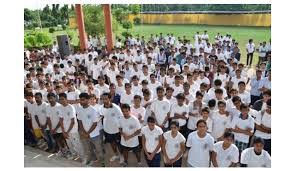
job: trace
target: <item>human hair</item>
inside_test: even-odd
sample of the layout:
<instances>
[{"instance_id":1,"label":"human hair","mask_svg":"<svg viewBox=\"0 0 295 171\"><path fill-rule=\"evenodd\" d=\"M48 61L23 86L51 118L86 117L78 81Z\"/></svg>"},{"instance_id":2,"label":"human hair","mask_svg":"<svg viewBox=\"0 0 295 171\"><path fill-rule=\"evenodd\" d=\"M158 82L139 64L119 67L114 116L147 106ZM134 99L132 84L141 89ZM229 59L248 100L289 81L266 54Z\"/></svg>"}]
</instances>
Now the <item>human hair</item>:
<instances>
[{"instance_id":1,"label":"human hair","mask_svg":"<svg viewBox=\"0 0 295 171\"><path fill-rule=\"evenodd\" d=\"M165 89L161 86L158 86L156 90L158 92L162 90L163 92L164 90Z\"/></svg>"},{"instance_id":2,"label":"human hair","mask_svg":"<svg viewBox=\"0 0 295 171\"><path fill-rule=\"evenodd\" d=\"M154 117L153 116L149 116L147 119L147 122L150 123L156 123L156 121Z\"/></svg>"},{"instance_id":3,"label":"human hair","mask_svg":"<svg viewBox=\"0 0 295 171\"><path fill-rule=\"evenodd\" d=\"M217 88L217 90L216 88L214 92L217 94L223 94L223 90L221 88Z\"/></svg>"},{"instance_id":4,"label":"human hair","mask_svg":"<svg viewBox=\"0 0 295 171\"><path fill-rule=\"evenodd\" d=\"M59 98L63 97L63 98L67 99L67 94L65 93L60 93L59 96Z\"/></svg>"},{"instance_id":5,"label":"human hair","mask_svg":"<svg viewBox=\"0 0 295 171\"><path fill-rule=\"evenodd\" d=\"M271 96L271 90L267 90L263 92L263 95L266 95Z\"/></svg>"},{"instance_id":6,"label":"human hair","mask_svg":"<svg viewBox=\"0 0 295 171\"><path fill-rule=\"evenodd\" d=\"M220 79L216 79L214 82L214 85L217 86L221 86L222 85L222 81Z\"/></svg>"},{"instance_id":7,"label":"human hair","mask_svg":"<svg viewBox=\"0 0 295 171\"><path fill-rule=\"evenodd\" d=\"M121 105L121 109L126 109L130 111L130 105L125 103Z\"/></svg>"},{"instance_id":8,"label":"human hair","mask_svg":"<svg viewBox=\"0 0 295 171\"><path fill-rule=\"evenodd\" d=\"M241 98L238 96L233 96L232 101L234 103L238 101L241 101Z\"/></svg>"},{"instance_id":9,"label":"human hair","mask_svg":"<svg viewBox=\"0 0 295 171\"><path fill-rule=\"evenodd\" d=\"M254 142L252 143L256 144L260 143L264 145L265 144L263 139L260 137L256 137L255 135Z\"/></svg>"},{"instance_id":10,"label":"human hair","mask_svg":"<svg viewBox=\"0 0 295 171\"><path fill-rule=\"evenodd\" d=\"M56 95L53 93L48 93L47 96L47 98L54 97L55 99Z\"/></svg>"},{"instance_id":11,"label":"human hair","mask_svg":"<svg viewBox=\"0 0 295 171\"><path fill-rule=\"evenodd\" d=\"M34 97L38 96L42 98L42 93L38 92L37 93L36 92L34 96L36 96Z\"/></svg>"},{"instance_id":12,"label":"human hair","mask_svg":"<svg viewBox=\"0 0 295 171\"><path fill-rule=\"evenodd\" d=\"M240 109L248 109L250 107L244 103L243 102L240 106Z\"/></svg>"},{"instance_id":13,"label":"human hair","mask_svg":"<svg viewBox=\"0 0 295 171\"><path fill-rule=\"evenodd\" d=\"M232 138L234 141L234 134L230 131L226 131L223 136L223 138Z\"/></svg>"},{"instance_id":14,"label":"human hair","mask_svg":"<svg viewBox=\"0 0 295 171\"><path fill-rule=\"evenodd\" d=\"M79 96L80 100L82 98L89 99L91 97L86 93L81 93Z\"/></svg>"},{"instance_id":15,"label":"human hair","mask_svg":"<svg viewBox=\"0 0 295 171\"><path fill-rule=\"evenodd\" d=\"M200 97L199 96L203 97L204 95L199 91L196 92L196 97Z\"/></svg>"},{"instance_id":16,"label":"human hair","mask_svg":"<svg viewBox=\"0 0 295 171\"><path fill-rule=\"evenodd\" d=\"M240 81L238 84L238 86L243 85L245 86L245 82L244 81Z\"/></svg>"},{"instance_id":17,"label":"human hair","mask_svg":"<svg viewBox=\"0 0 295 171\"><path fill-rule=\"evenodd\" d=\"M179 93L178 95L177 93L176 99L180 99L184 100L185 99L185 95L183 93Z\"/></svg>"},{"instance_id":18,"label":"human hair","mask_svg":"<svg viewBox=\"0 0 295 171\"><path fill-rule=\"evenodd\" d=\"M197 128L199 125L199 124L204 123L206 125L207 125L206 121L203 119L202 119L198 120L198 122L196 124Z\"/></svg>"},{"instance_id":19,"label":"human hair","mask_svg":"<svg viewBox=\"0 0 295 171\"><path fill-rule=\"evenodd\" d=\"M101 95L103 96L107 96L110 100L111 98L111 94L106 92Z\"/></svg>"},{"instance_id":20,"label":"human hair","mask_svg":"<svg viewBox=\"0 0 295 171\"><path fill-rule=\"evenodd\" d=\"M226 106L226 102L222 100L220 102L219 100L217 104L219 105L217 106L222 105Z\"/></svg>"},{"instance_id":21,"label":"human hair","mask_svg":"<svg viewBox=\"0 0 295 171\"><path fill-rule=\"evenodd\" d=\"M179 127L179 122L175 120L171 121L171 122L170 126L175 125L178 129Z\"/></svg>"},{"instance_id":22,"label":"human hair","mask_svg":"<svg viewBox=\"0 0 295 171\"><path fill-rule=\"evenodd\" d=\"M208 101L208 106L211 107L215 107L216 105L216 100L214 99L212 99Z\"/></svg>"},{"instance_id":23,"label":"human hair","mask_svg":"<svg viewBox=\"0 0 295 171\"><path fill-rule=\"evenodd\" d=\"M138 99L141 100L142 99L141 96L137 95L134 95L134 99Z\"/></svg>"},{"instance_id":24,"label":"human hair","mask_svg":"<svg viewBox=\"0 0 295 171\"><path fill-rule=\"evenodd\" d=\"M169 87L166 88L166 92L170 90L173 92L174 90L174 88L169 86Z\"/></svg>"},{"instance_id":25,"label":"human hair","mask_svg":"<svg viewBox=\"0 0 295 171\"><path fill-rule=\"evenodd\" d=\"M201 112L205 112L210 113L210 109L207 107L203 107L205 108L202 108Z\"/></svg>"}]
</instances>

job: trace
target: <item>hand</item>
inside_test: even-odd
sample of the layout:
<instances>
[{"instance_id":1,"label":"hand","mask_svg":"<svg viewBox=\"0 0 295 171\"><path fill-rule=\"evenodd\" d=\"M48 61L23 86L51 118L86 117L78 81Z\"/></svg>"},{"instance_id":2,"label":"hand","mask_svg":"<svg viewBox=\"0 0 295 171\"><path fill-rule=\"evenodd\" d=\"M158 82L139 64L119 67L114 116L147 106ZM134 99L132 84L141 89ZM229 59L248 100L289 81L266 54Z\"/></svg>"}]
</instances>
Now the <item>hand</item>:
<instances>
[{"instance_id":1,"label":"hand","mask_svg":"<svg viewBox=\"0 0 295 171\"><path fill-rule=\"evenodd\" d=\"M68 139L69 138L69 134L67 132L63 132L63 135L65 139Z\"/></svg>"},{"instance_id":2,"label":"hand","mask_svg":"<svg viewBox=\"0 0 295 171\"><path fill-rule=\"evenodd\" d=\"M141 120L142 116L141 114L138 114L138 119Z\"/></svg>"},{"instance_id":3,"label":"hand","mask_svg":"<svg viewBox=\"0 0 295 171\"><path fill-rule=\"evenodd\" d=\"M229 112L227 111L225 111L226 116L229 116Z\"/></svg>"},{"instance_id":4,"label":"hand","mask_svg":"<svg viewBox=\"0 0 295 171\"><path fill-rule=\"evenodd\" d=\"M151 153L153 154L149 155L148 159L151 160L154 158L155 154L156 153Z\"/></svg>"},{"instance_id":5,"label":"hand","mask_svg":"<svg viewBox=\"0 0 295 171\"><path fill-rule=\"evenodd\" d=\"M52 129L50 130L51 134L55 134L55 130Z\"/></svg>"}]
</instances>

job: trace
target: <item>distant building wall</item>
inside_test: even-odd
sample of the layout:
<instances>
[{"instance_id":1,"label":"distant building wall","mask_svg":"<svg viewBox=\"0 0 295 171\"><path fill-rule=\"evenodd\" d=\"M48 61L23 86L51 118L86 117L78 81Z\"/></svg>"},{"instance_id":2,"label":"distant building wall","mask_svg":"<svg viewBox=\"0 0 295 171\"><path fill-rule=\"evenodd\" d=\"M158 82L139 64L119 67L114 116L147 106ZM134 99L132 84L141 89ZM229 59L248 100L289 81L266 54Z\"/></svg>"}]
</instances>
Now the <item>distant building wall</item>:
<instances>
[{"instance_id":1,"label":"distant building wall","mask_svg":"<svg viewBox=\"0 0 295 171\"><path fill-rule=\"evenodd\" d=\"M263 26L267 27L271 26L271 13L227 13L221 13L223 12L215 13L173 13L141 13L137 15L129 14L128 18L131 22L136 17L141 18L143 24L191 24L212 25L221 25L244 26Z\"/></svg>"}]
</instances>

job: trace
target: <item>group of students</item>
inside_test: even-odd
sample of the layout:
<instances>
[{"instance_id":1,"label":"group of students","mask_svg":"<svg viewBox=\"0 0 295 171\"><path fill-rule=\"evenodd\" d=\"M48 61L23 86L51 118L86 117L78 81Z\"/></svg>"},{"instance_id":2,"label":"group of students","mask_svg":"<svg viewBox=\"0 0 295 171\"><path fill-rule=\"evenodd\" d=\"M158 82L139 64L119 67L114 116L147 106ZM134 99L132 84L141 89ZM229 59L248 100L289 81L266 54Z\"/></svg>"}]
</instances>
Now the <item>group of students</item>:
<instances>
[{"instance_id":1,"label":"group of students","mask_svg":"<svg viewBox=\"0 0 295 171\"><path fill-rule=\"evenodd\" d=\"M128 166L128 157L129 151L133 151L140 167L142 151L148 167L160 167L162 158L166 167L179 167L183 166L196 167L270 167L271 143L271 77L270 66L271 52L267 51L267 59L261 59L253 76L248 75L247 70L240 61L241 54L237 42L229 35L223 36L219 34L215 37L215 42L210 44L208 35L205 31L203 35L196 34L195 47L188 40L179 38L176 40L172 33L165 37L161 34L148 40L129 37L125 39L123 46L118 39L113 51L109 54L104 47L100 47L97 40L90 40L90 45L88 50L61 57L58 52L58 48L29 51L25 51L25 85L24 115L25 127L25 144L34 146L43 147L47 151L72 159L80 156L84 165L90 165L97 160L102 167L106 166L105 145L109 143L114 154L108 161L113 162L119 159L122 166ZM253 57L252 38L246 46L247 58ZM182 165L183 158L188 162ZM245 88L250 84L250 91Z\"/></svg>"}]
</instances>

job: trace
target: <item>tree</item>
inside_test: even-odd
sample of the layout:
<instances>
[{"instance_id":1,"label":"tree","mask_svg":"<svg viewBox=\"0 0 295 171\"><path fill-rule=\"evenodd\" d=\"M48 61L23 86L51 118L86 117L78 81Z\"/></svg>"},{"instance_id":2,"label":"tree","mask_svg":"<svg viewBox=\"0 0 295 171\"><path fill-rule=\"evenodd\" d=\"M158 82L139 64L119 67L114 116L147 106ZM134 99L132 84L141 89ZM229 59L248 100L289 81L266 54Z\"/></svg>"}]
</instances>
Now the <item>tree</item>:
<instances>
[{"instance_id":1,"label":"tree","mask_svg":"<svg viewBox=\"0 0 295 171\"><path fill-rule=\"evenodd\" d=\"M141 9L140 5L138 4L132 4L132 6L131 4L129 8L132 13L133 14L137 15L137 13L138 15Z\"/></svg>"},{"instance_id":2,"label":"tree","mask_svg":"<svg viewBox=\"0 0 295 171\"><path fill-rule=\"evenodd\" d=\"M123 21L122 26L125 30L126 28L128 33L129 29L133 28L133 23L131 21L125 20L126 21Z\"/></svg>"}]
</instances>

